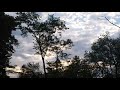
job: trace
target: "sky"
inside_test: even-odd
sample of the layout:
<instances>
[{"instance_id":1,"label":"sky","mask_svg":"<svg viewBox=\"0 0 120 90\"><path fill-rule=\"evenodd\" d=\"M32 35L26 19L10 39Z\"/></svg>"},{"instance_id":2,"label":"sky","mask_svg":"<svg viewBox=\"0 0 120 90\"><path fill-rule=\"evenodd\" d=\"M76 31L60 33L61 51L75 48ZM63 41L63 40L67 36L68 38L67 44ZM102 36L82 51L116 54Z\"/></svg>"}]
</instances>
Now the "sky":
<instances>
[{"instance_id":1,"label":"sky","mask_svg":"<svg viewBox=\"0 0 120 90\"><path fill-rule=\"evenodd\" d=\"M66 39L70 39L72 40L74 45L72 48L72 49L65 51L67 52L73 55L70 56L72 57L76 55L80 56L81 58L84 56L84 52L86 51L90 51L91 44L97 40L100 35L105 34L106 31L108 31L110 32L110 36L115 38L119 35L119 31L120 29L109 23L104 17L106 17L112 22L120 26L120 12L36 12L41 15L43 21L45 21L47 18L48 14L53 14L57 17L60 17L60 19L65 21L66 23L66 25L69 29L62 33L63 38ZM24 38L20 35L22 33L19 31L12 32L18 40L20 44L18 47L15 47L16 51L13 55L10 61L10 64L15 65L21 66L29 62L40 62L42 67L42 61L40 56L39 55L35 55L34 56L35 52L33 48L33 39L31 35L28 35L28 37ZM52 55L48 57L45 57L45 60L49 61L54 60L54 55ZM13 12L7 12L5 13L13 16L15 16L15 13Z\"/></svg>"}]
</instances>

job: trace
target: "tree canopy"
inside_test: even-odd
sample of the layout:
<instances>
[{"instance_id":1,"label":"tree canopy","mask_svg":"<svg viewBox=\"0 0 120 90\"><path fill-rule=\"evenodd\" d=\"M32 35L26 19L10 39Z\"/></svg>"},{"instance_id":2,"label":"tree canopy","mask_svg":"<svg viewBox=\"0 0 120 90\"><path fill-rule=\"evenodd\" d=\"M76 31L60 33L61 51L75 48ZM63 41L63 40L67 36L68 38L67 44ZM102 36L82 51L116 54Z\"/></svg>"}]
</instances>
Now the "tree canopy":
<instances>
[{"instance_id":1,"label":"tree canopy","mask_svg":"<svg viewBox=\"0 0 120 90\"><path fill-rule=\"evenodd\" d=\"M116 70L115 71L115 74L117 78L119 73L118 71L120 70L118 70L120 63L120 37L119 37L115 39L112 38L108 35L110 34L105 34L107 35L103 35L103 37L98 39L97 42L94 42L91 48L93 50L89 52L85 55L86 58L90 60L90 61L95 63L102 62L103 67L105 67L102 69L105 69L104 71L104 75L107 74L114 73L114 72L112 72L113 66L114 66ZM108 66L111 68L108 68L112 70L110 72L108 69L107 67L107 71L106 73L106 66Z\"/></svg>"},{"instance_id":2,"label":"tree canopy","mask_svg":"<svg viewBox=\"0 0 120 90\"><path fill-rule=\"evenodd\" d=\"M61 36L61 32L67 29L68 29L65 24L65 21L61 20L59 19L61 18L55 17L53 16L55 15L49 15L47 20L43 22L40 22L40 17L37 13L33 12L29 12L25 13L26 12L20 12L22 13L17 13L18 15L19 16L15 18L21 23L19 26L20 30L21 29L23 33L23 35L27 35L27 33L31 33L34 38L35 42L34 43L34 49L36 50L36 54L40 54L43 62L43 66L45 75L46 78L46 72L45 61L44 59L46 55L47 51L51 51L56 53L57 57L59 53L59 55L63 55L63 50L61 49L64 47L67 48L69 46L66 45L73 46L72 45L72 41L69 39L68 38L65 42L65 40L61 40L60 38ZM54 34L59 33L59 35L56 35ZM62 48L61 47L62 46L63 46Z\"/></svg>"},{"instance_id":3,"label":"tree canopy","mask_svg":"<svg viewBox=\"0 0 120 90\"><path fill-rule=\"evenodd\" d=\"M29 62L31 63L28 63L24 65L23 65L21 69L22 69L22 73L20 73L19 78L43 78L42 72L41 72L39 63Z\"/></svg>"},{"instance_id":4,"label":"tree canopy","mask_svg":"<svg viewBox=\"0 0 120 90\"><path fill-rule=\"evenodd\" d=\"M97 41L93 42L91 46L91 50L89 51L85 51L84 56L84 58L80 58L80 57L76 55L68 59L70 53L66 53L65 50L73 48L71 47L75 45L74 44L72 40L68 38L69 39L64 39L62 35L65 31L69 29L66 25L66 22L59 17L55 17L54 15L48 15L47 19L43 21L42 22L42 17L36 12L16 12L17 16L15 17L8 15L3 12L0 12L0 31L1 29L0 38L0 77L4 78L8 77L6 73L6 67L14 68L17 66L10 66L10 60L12 55L15 51L15 46L19 45L19 42L12 33L14 31L19 30L22 32L21 36L26 37L30 34L31 34L34 40L34 44L33 49L35 49L36 54L40 55L43 63L43 74L39 63L30 62L26 64L24 64L21 68L22 72L19 73L19 78L119 78L120 76L120 36L116 38L113 38L107 33L98 38ZM46 63L45 57L46 57L48 52L53 54L55 55L54 60ZM65 66L63 62L67 62L67 66ZM114 23L112 23L105 17L110 23L114 25Z\"/></svg>"},{"instance_id":5,"label":"tree canopy","mask_svg":"<svg viewBox=\"0 0 120 90\"><path fill-rule=\"evenodd\" d=\"M0 31L1 29L0 38L0 77L6 77L6 73L5 68L9 66L9 61L12 55L13 52L14 54L15 48L14 50L14 45L18 45L18 41L19 40L15 39L14 35L12 35L12 31L16 30L16 28L15 28L18 24L15 20L15 18L11 16L7 15L3 12L0 12Z\"/></svg>"}]
</instances>

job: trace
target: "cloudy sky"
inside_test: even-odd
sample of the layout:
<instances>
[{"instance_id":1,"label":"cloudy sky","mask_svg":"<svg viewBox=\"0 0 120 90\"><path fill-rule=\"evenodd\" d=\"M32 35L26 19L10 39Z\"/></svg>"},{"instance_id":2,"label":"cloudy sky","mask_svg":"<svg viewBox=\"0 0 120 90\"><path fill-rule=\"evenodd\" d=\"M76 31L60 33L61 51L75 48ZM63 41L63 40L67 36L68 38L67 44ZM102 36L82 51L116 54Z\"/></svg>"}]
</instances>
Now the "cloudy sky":
<instances>
[{"instance_id":1,"label":"cloudy sky","mask_svg":"<svg viewBox=\"0 0 120 90\"><path fill-rule=\"evenodd\" d=\"M70 29L64 32L63 33L63 38L71 38L74 43L74 47L70 50L66 51L73 55L70 57L73 57L74 55L78 55L81 57L83 57L84 53L85 50L89 51L92 43L96 40L97 40L100 35L105 34L106 31L109 31L111 36L113 37L117 37L119 33L119 28L116 27L111 24L104 18L105 16L112 22L120 26L120 12L39 12L39 13L42 17L42 19L43 21L47 19L48 14L53 14L58 17L59 17L66 22L66 26ZM20 32L18 31L12 33L16 36L15 37L19 40L20 45L17 48L16 46L16 51L13 55L11 60L10 60L12 65L18 65L20 66L28 62L42 62L41 59L41 57L37 55L34 55L35 51L33 49L33 39L31 35L27 36L29 37L24 38L20 36ZM46 61L53 60L54 56L52 54L50 57L46 57ZM6 13L14 16L15 15L14 12L6 12Z\"/></svg>"}]
</instances>

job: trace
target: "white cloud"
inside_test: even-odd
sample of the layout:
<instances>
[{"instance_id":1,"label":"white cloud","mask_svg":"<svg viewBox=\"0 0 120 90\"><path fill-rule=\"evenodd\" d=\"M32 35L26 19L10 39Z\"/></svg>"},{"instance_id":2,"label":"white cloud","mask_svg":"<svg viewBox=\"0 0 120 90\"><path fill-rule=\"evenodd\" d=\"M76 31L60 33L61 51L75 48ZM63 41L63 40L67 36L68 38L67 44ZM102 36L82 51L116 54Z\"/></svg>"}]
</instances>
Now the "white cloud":
<instances>
[{"instance_id":1,"label":"white cloud","mask_svg":"<svg viewBox=\"0 0 120 90\"><path fill-rule=\"evenodd\" d=\"M6 12L4 13L12 16L16 16L16 12Z\"/></svg>"},{"instance_id":2,"label":"white cloud","mask_svg":"<svg viewBox=\"0 0 120 90\"><path fill-rule=\"evenodd\" d=\"M70 50L68 52L74 55L80 55L82 58L84 54L85 49L86 50L90 50L90 47L93 42L102 34L103 34L107 31L109 31L111 36L114 36L118 34L119 30L120 29L116 27L111 24L106 20L105 20L104 16L108 17L110 20L110 21L119 25L120 25L120 13L118 12L39 12L39 13L42 17L43 22L45 20L46 20L48 14L54 14L59 17L66 22L67 27L71 28L63 33L63 38L70 38L74 42L75 46ZM41 62L42 64L41 58L40 56L34 55L33 44L32 36L30 36L26 38L22 38L19 34L20 33L15 33L16 37L19 40L20 44L20 45L17 49L16 47L16 51L13 55L13 59L12 57L11 62L13 64L21 65L25 63L33 61L37 62ZM53 60L54 56L50 56L52 57L46 57L47 60ZM9 14L13 15L12 13Z\"/></svg>"}]
</instances>

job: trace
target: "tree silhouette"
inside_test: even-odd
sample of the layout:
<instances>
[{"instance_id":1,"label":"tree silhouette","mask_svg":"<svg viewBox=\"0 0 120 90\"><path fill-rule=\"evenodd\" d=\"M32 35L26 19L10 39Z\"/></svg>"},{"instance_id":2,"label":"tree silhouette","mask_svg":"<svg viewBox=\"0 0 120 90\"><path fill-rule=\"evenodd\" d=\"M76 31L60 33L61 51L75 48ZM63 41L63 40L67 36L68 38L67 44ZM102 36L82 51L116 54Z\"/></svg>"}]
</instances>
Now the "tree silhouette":
<instances>
[{"instance_id":1,"label":"tree silhouette","mask_svg":"<svg viewBox=\"0 0 120 90\"><path fill-rule=\"evenodd\" d=\"M73 41L72 43L71 39L64 40L60 38L59 37L58 43L57 41L56 45L54 45L50 48L48 50L56 54L56 58L55 62L51 62L47 63L48 65L47 69L48 73L48 76L50 73L51 77L52 77L56 78L54 77L58 78L63 77L63 73L64 69L63 65L62 65L60 60L62 60L60 59L64 60L68 59L68 57L70 54L64 52L65 49L71 49L72 45L73 47ZM48 77L50 77L49 75Z\"/></svg>"},{"instance_id":2,"label":"tree silhouette","mask_svg":"<svg viewBox=\"0 0 120 90\"><path fill-rule=\"evenodd\" d=\"M53 62L48 62L47 65L48 65L47 70L47 78L62 78L63 77L63 73L64 67L61 62L60 60L57 60ZM56 67L56 65L57 65L57 66Z\"/></svg>"},{"instance_id":3,"label":"tree silhouette","mask_svg":"<svg viewBox=\"0 0 120 90\"><path fill-rule=\"evenodd\" d=\"M45 62L44 58L45 58L47 51L54 50L50 48L53 48L55 49L55 45L59 45L57 44L61 42L60 41L58 37L58 36L54 35L57 33L59 33L59 37L60 35L61 37L61 31L63 31L69 28L66 27L66 26L64 21L60 20L61 19L53 16L55 15L49 15L47 20L44 22L40 22L40 19L38 14L34 12L30 12L24 13L26 12L21 12L16 14L18 14L18 17L15 18L18 20L19 23L20 21L21 25L19 25L19 27L22 31L24 36L25 35L26 36L28 32L32 34L35 40L34 45L34 49L36 50L36 54L40 54L42 58L44 71L45 76L46 78ZM69 39L68 42L70 41Z\"/></svg>"},{"instance_id":4,"label":"tree silhouette","mask_svg":"<svg viewBox=\"0 0 120 90\"><path fill-rule=\"evenodd\" d=\"M86 55L86 59L87 57L90 61L96 63L97 65L99 61L100 62L101 60L102 64L102 68L103 74L102 72L103 76L103 77L108 75L109 73L109 75L112 74L113 76L117 78L118 76L119 78L119 74L120 60L120 46L119 48L120 44L120 39L119 37L115 39L113 39L108 35L110 34L105 34L107 35L103 35L103 37L98 39L97 42L94 42L91 48L93 50L91 51L87 54ZM114 76L113 65L115 68L115 76ZM108 68L105 67L107 66L111 67L109 68L111 70L108 70Z\"/></svg>"},{"instance_id":5,"label":"tree silhouette","mask_svg":"<svg viewBox=\"0 0 120 90\"><path fill-rule=\"evenodd\" d=\"M68 57L70 54L64 52L64 50L68 49L72 49L71 48L73 45L73 41L72 43L71 39L63 40L62 38L62 41L59 37L59 41L56 43L57 44L48 49L50 51L56 54L56 62L55 60L56 65L56 69L57 71L57 67L58 65L56 64L60 63L60 59L68 59Z\"/></svg>"},{"instance_id":6,"label":"tree silhouette","mask_svg":"<svg viewBox=\"0 0 120 90\"><path fill-rule=\"evenodd\" d=\"M39 22L38 21L40 20L40 16L35 12L19 12L15 13L18 15L15 17L15 19L18 24L17 29L21 30L22 34L20 34L24 37L26 37L28 34L29 33L33 34L35 30L34 27L38 25Z\"/></svg>"},{"instance_id":7,"label":"tree silhouette","mask_svg":"<svg viewBox=\"0 0 120 90\"><path fill-rule=\"evenodd\" d=\"M41 70L40 72L40 67L39 63L35 63L30 62L30 63L25 64L27 65L23 65L21 69L22 69L22 73L19 74L19 78L42 78L43 76Z\"/></svg>"},{"instance_id":8,"label":"tree silhouette","mask_svg":"<svg viewBox=\"0 0 120 90\"><path fill-rule=\"evenodd\" d=\"M15 50L14 49L13 45L18 45L18 43L17 39L14 39L16 38L12 35L12 31L17 30L15 28L18 24L19 23L15 22L15 18L11 16L7 15L3 12L0 12L0 31L1 29L0 38L0 77L7 77L6 73L5 68L9 66L9 61L12 55L12 52L13 54Z\"/></svg>"},{"instance_id":9,"label":"tree silhouette","mask_svg":"<svg viewBox=\"0 0 120 90\"><path fill-rule=\"evenodd\" d=\"M44 68L44 72L46 72L45 69L45 65L44 58L47 52L47 51L54 52L56 55L56 60L60 61L59 60L59 56L63 57L64 56L60 56L64 54L64 55L66 54L62 52L64 51L61 49L65 48L72 46L72 41L69 39L68 38L65 42L65 40L61 40L61 32L64 30L69 29L65 26L65 22L61 20L59 20L61 19L53 16L55 15L49 15L47 20L39 25L38 32L34 32L37 34L34 34L34 36L36 39L35 47L37 54L41 54L43 62ZM59 33L59 35L55 35L55 33ZM57 67L57 62L56 65Z\"/></svg>"},{"instance_id":10,"label":"tree silhouette","mask_svg":"<svg viewBox=\"0 0 120 90\"><path fill-rule=\"evenodd\" d=\"M67 68L64 72L64 77L69 78L92 78L91 68L90 67L89 63L85 60L84 59L80 59L79 56L75 56L72 61L72 62Z\"/></svg>"}]
</instances>

